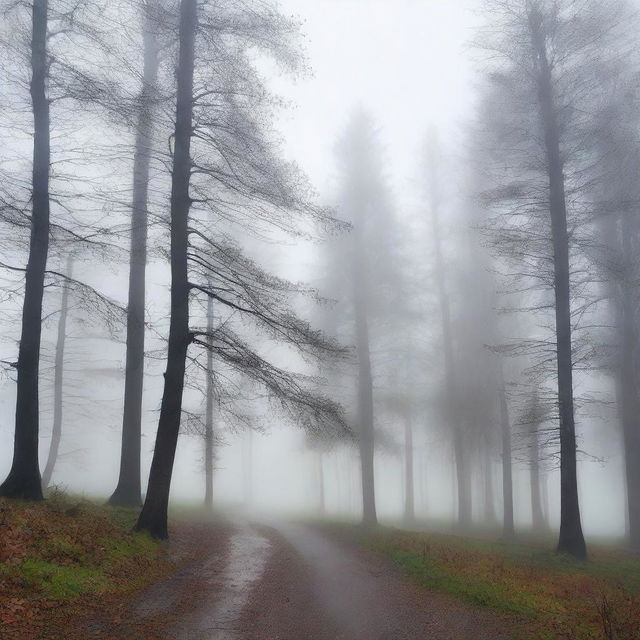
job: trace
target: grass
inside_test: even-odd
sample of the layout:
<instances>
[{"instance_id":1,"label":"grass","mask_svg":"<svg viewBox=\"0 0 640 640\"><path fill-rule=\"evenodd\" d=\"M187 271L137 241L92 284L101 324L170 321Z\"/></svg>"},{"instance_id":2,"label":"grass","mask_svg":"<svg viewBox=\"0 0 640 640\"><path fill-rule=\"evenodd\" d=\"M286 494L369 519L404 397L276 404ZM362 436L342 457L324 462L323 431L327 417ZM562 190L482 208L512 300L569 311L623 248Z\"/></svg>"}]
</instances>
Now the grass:
<instances>
[{"instance_id":1,"label":"grass","mask_svg":"<svg viewBox=\"0 0 640 640\"><path fill-rule=\"evenodd\" d=\"M131 532L137 514L136 510L107 507L81 499L74 499L55 492L47 501L31 503L0 499L0 638L45 638L53 625L60 625L91 610L94 603L135 592L167 573L171 567L163 546L144 534Z\"/></svg>"},{"instance_id":2,"label":"grass","mask_svg":"<svg viewBox=\"0 0 640 640\"><path fill-rule=\"evenodd\" d=\"M589 560L585 562L554 553L550 548L538 545L510 544L443 534L418 533L386 528L364 529L336 525L334 529L361 545L385 555L426 588L448 594L477 606L489 608L513 618L516 634L525 639L608 640L640 640L640 556L610 547L591 547Z\"/></svg>"}]
</instances>

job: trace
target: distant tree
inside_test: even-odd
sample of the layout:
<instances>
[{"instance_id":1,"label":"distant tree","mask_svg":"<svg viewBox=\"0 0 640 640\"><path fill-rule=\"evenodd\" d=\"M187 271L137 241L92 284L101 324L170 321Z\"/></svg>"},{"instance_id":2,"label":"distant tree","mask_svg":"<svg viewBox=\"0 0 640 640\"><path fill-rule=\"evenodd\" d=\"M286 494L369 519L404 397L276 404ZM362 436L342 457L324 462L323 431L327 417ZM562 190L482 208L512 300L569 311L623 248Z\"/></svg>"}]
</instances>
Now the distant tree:
<instances>
[{"instance_id":1,"label":"distant tree","mask_svg":"<svg viewBox=\"0 0 640 640\"><path fill-rule=\"evenodd\" d=\"M528 395L524 409L518 424L523 427L524 431L522 435L524 449L526 453L524 457L529 469L531 505L531 519L533 531L539 533L546 530L546 521L543 508L541 489L541 459L542 455L541 448L541 431L548 418L547 411L540 401L538 390L534 387Z\"/></svg>"},{"instance_id":2,"label":"distant tree","mask_svg":"<svg viewBox=\"0 0 640 640\"><path fill-rule=\"evenodd\" d=\"M580 200L585 196L584 179L586 167L594 161L593 146L584 135L589 121L598 112L605 89L596 71L607 64L607 56L615 57L616 43L627 7L626 3L576 3L571 0L489 0L486 4L490 25L484 45L490 52L490 81L495 89L493 115L488 114L484 121L491 129L496 123L496 107L500 109L501 123L487 140L487 149L494 157L493 165L500 177L489 199L493 208L503 214L496 217L500 250L508 256L520 291L549 291L530 307L530 312L540 314L551 308L555 324L553 339L546 341L537 336L519 347L519 353L537 354L543 367L549 365L548 348L554 347L559 429L561 488L561 519L558 550L580 557L587 556L581 523L577 483L577 455L573 380L579 342L574 339L574 320L582 317L590 302L584 299L590 283L572 276L572 267L582 266L581 233L585 228L577 224ZM498 148L505 153L501 158L496 155Z\"/></svg>"},{"instance_id":3,"label":"distant tree","mask_svg":"<svg viewBox=\"0 0 640 640\"><path fill-rule=\"evenodd\" d=\"M353 114L337 147L340 174L339 209L340 217L352 224L352 229L342 244L338 259L332 266L333 271L342 281L339 296L342 300L341 311L345 320L344 341L355 344L357 374L354 424L358 439L362 484L362 517L365 524L377 523L375 492L374 457L376 442L376 428L379 424L374 393L374 375L382 375L382 369L372 354L373 349L391 350L383 341L384 326L393 312L390 304L384 302L394 298L392 283L397 283L393 265L395 229L390 200L386 187L374 125L369 114L359 108ZM397 336L393 336L393 348L397 347Z\"/></svg>"},{"instance_id":4,"label":"distant tree","mask_svg":"<svg viewBox=\"0 0 640 640\"><path fill-rule=\"evenodd\" d=\"M69 307L69 297L70 287L65 283L63 287L58 321L57 336L55 351L53 416L52 435L46 463L42 476L42 483L43 491L49 487L59 452L59 447L62 433L65 353ZM71 278L73 274L73 256L69 254L64 274L67 278Z\"/></svg>"},{"instance_id":5,"label":"distant tree","mask_svg":"<svg viewBox=\"0 0 640 640\"><path fill-rule=\"evenodd\" d=\"M214 374L213 349L212 337L208 337L209 347L207 351L205 405L206 403L205 418L205 432L204 436L205 454L205 497L204 501L205 507L210 510L213 509L213 480L215 455L214 448L214 413L215 391L213 378ZM213 304L213 297L207 297L207 333L212 336L214 329Z\"/></svg>"},{"instance_id":6,"label":"distant tree","mask_svg":"<svg viewBox=\"0 0 640 640\"><path fill-rule=\"evenodd\" d=\"M451 296L446 279L448 270L441 237L442 231L440 212L442 193L442 186L439 168L442 157L435 132L431 132L427 144L427 178L429 202L430 226L434 252L435 282L440 309L442 338L442 346L444 357L444 388L445 418L451 430L456 470L458 523L461 528L469 528L472 518L471 475L468 457L469 453L465 443L465 433L456 408L456 399L460 390L456 368L456 361L451 306Z\"/></svg>"}]
</instances>

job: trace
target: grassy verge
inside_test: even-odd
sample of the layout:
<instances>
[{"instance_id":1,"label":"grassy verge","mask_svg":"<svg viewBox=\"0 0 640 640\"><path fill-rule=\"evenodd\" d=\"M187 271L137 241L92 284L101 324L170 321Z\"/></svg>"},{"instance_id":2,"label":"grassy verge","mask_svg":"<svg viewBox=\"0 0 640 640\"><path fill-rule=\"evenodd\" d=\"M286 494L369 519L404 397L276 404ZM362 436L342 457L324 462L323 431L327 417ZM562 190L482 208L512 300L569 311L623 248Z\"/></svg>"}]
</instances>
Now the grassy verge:
<instances>
[{"instance_id":1,"label":"grassy verge","mask_svg":"<svg viewBox=\"0 0 640 640\"><path fill-rule=\"evenodd\" d=\"M589 562L581 562L554 553L546 547L518 544L504 544L449 535L408 532L380 527L372 530L338 526L340 535L385 555L425 587L448 594L479 606L490 608L513 617L521 638L581 640L640 640L640 556L611 548L591 548Z\"/></svg>"},{"instance_id":2,"label":"grassy verge","mask_svg":"<svg viewBox=\"0 0 640 640\"><path fill-rule=\"evenodd\" d=\"M111 599L135 592L166 574L172 568L163 547L145 535L130 532L137 516L132 510L105 507L78 499L74 500L61 495L54 495L43 503L25 503L0 499L0 638L48 638L50 630L63 628L94 609L98 603L106 603Z\"/></svg>"}]
</instances>

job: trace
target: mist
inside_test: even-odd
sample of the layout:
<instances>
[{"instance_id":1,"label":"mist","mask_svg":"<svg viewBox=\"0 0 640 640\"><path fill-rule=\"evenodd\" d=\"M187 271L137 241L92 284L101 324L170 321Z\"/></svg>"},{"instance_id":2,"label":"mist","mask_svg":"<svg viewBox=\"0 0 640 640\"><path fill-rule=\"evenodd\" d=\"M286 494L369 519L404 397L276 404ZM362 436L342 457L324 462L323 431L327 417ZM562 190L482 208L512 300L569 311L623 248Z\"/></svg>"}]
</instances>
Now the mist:
<instances>
[{"instance_id":1,"label":"mist","mask_svg":"<svg viewBox=\"0 0 640 640\"><path fill-rule=\"evenodd\" d=\"M152 637L291 638L473 637L480 626L492 637L631 638L640 609L634 573L640 548L640 430L638 288L640 125L638 103L640 5L634 0L398 0L239 0L38 0L19 4L1 1L0 192L0 508L21 523L36 509L85 518L90 527L116 526L128 545L149 539L154 555L136 592L143 609L164 599L143 594L145 586L176 591L163 563L200 562L210 593L170 631L159 623ZM9 606L52 595L19 568L38 556L35 538L55 549L56 524L48 522L39 538L27 535L26 551L1 553L0 585ZM98 626L108 638L136 632L150 614L120 614L124 627ZM438 617L439 631L429 631L426 608L438 612L441 591L463 608ZM590 583L574 593L557 571L558 556ZM36 606L42 630L81 637L88 622L61 630ZM538 582L547 583L554 605L523 604ZM9 637L39 637L19 617L9 613ZM504 623L492 616L495 611L535 616L536 623ZM386 577L377 588L357 575L375 567ZM545 618L554 606L575 612L555 622ZM44 562L69 569L73 562L44 554ZM283 606L265 601L265 593L283 593ZM218 624L237 635L207 635ZM578 637L578 617L591 627Z\"/></svg>"}]
</instances>

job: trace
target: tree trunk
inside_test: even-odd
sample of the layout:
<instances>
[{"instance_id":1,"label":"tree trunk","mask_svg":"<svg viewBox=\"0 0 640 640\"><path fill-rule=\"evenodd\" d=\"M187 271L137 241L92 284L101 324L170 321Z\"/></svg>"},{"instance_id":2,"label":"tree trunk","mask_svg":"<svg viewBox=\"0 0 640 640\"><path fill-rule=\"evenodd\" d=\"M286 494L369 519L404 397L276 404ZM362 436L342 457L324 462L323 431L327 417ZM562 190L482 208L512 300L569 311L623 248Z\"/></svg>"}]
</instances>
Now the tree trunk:
<instances>
[{"instance_id":1,"label":"tree trunk","mask_svg":"<svg viewBox=\"0 0 640 640\"><path fill-rule=\"evenodd\" d=\"M186 355L190 340L189 325L189 292L187 250L188 244L188 219L191 202L189 193L190 187L191 161L190 151L193 122L193 94L195 39L197 27L197 0L180 0L179 55L177 73L177 97L170 211L171 219L171 312L167 366L156 443L151 468L146 498L135 529L144 530L154 537L163 539L168 537L167 514L172 473L181 420Z\"/></svg>"},{"instance_id":2,"label":"tree trunk","mask_svg":"<svg viewBox=\"0 0 640 640\"><path fill-rule=\"evenodd\" d=\"M445 370L446 402L447 416L453 431L453 445L456 468L458 507L458 524L463 529L467 529L471 523L471 478L468 467L462 429L457 420L455 409L455 368L450 306L445 279L445 268L440 235L439 220L439 189L436 165L435 148L432 148L430 162L430 185L432 229L436 270L436 283L440 306Z\"/></svg>"},{"instance_id":3,"label":"tree trunk","mask_svg":"<svg viewBox=\"0 0 640 640\"><path fill-rule=\"evenodd\" d=\"M529 459L530 481L531 504L532 516L532 528L535 533L539 533L545 530L545 518L542 506L541 486L540 477L540 456L538 434L536 425L530 425L529 434Z\"/></svg>"},{"instance_id":4,"label":"tree trunk","mask_svg":"<svg viewBox=\"0 0 640 640\"><path fill-rule=\"evenodd\" d=\"M502 473L503 495L503 537L506 541L515 538L513 496L512 461L511 428L506 393L504 386L504 382L502 382L500 387L499 394L501 422L502 446Z\"/></svg>"},{"instance_id":5,"label":"tree trunk","mask_svg":"<svg viewBox=\"0 0 640 640\"><path fill-rule=\"evenodd\" d=\"M142 404L143 393L145 332L145 279L147 256L148 212L148 193L153 127L154 105L158 68L158 51L150 5L148 1L144 6L143 29L144 67L137 125L133 169L133 186L130 252L129 286L127 314L126 365L120 469L117 486L108 504L124 506L139 506L141 502L141 473L140 469Z\"/></svg>"},{"instance_id":6,"label":"tree trunk","mask_svg":"<svg viewBox=\"0 0 640 640\"><path fill-rule=\"evenodd\" d=\"M356 247L354 252L354 272L355 294L354 298L356 331L356 349L358 360L358 429L362 487L362 518L363 524L372 525L377 523L377 518L375 498L374 459L374 427L373 386L370 353L369 333L366 300L366 277L362 263L364 254L360 239L356 230Z\"/></svg>"},{"instance_id":7,"label":"tree trunk","mask_svg":"<svg viewBox=\"0 0 640 640\"><path fill-rule=\"evenodd\" d=\"M411 414L408 410L405 419L404 440L405 450L404 454L405 468L405 503L404 518L406 522L410 523L415 520L414 478L414 460L413 437L413 427Z\"/></svg>"},{"instance_id":8,"label":"tree trunk","mask_svg":"<svg viewBox=\"0 0 640 640\"><path fill-rule=\"evenodd\" d=\"M491 454L490 443L486 442L484 448L484 462L483 466L484 474L484 519L487 524L495 525L497 519L495 510L493 484L493 468Z\"/></svg>"},{"instance_id":9,"label":"tree trunk","mask_svg":"<svg viewBox=\"0 0 640 640\"><path fill-rule=\"evenodd\" d=\"M63 288L57 334L54 371L54 401L52 435L47 461L42 476L42 485L43 491L48 488L58 456L60 440L61 440L63 409L64 358L66 338L66 331L68 311L69 288L66 283ZM66 275L71 278L73 267L73 259L71 255L67 259Z\"/></svg>"},{"instance_id":10,"label":"tree trunk","mask_svg":"<svg viewBox=\"0 0 640 640\"><path fill-rule=\"evenodd\" d=\"M560 138L553 92L552 74L547 55L546 45L539 16L531 12L531 31L538 62L538 90L541 120L544 131L547 169L549 184L549 208L551 221L554 264L554 278L557 354L558 391L560 434L561 516L558 550L582 558L586 558L586 548L581 523L577 478L577 451L574 416L571 313L570 308L570 277L569 244L563 162L560 149Z\"/></svg>"},{"instance_id":11,"label":"tree trunk","mask_svg":"<svg viewBox=\"0 0 640 640\"><path fill-rule=\"evenodd\" d=\"M213 330L213 299L208 296L207 307L207 328L209 347L207 354L206 406L205 427L205 495L204 504L206 509L213 510L213 479L214 457L214 418L213 414L214 404L213 363L213 353L212 348L213 340L212 336Z\"/></svg>"},{"instance_id":12,"label":"tree trunk","mask_svg":"<svg viewBox=\"0 0 640 640\"><path fill-rule=\"evenodd\" d=\"M625 456L628 536L630 548L640 552L640 417L639 374L637 362L639 346L636 322L637 291L635 278L629 267L636 258L633 251L632 238L637 236L637 230L626 213L621 226L621 238L622 251L625 267L625 278L620 291L619 321L621 343L619 387Z\"/></svg>"},{"instance_id":13,"label":"tree trunk","mask_svg":"<svg viewBox=\"0 0 640 640\"><path fill-rule=\"evenodd\" d=\"M17 366L17 390L13 462L9 475L0 487L0 495L14 498L39 500L43 498L38 456L39 422L39 369L42 305L49 241L50 208L49 191L50 151L50 107L46 92L48 69L47 42L48 0L34 0L32 7L31 65L32 75L30 86L34 121L32 182L32 210L29 258L26 269L21 335Z\"/></svg>"}]
</instances>

